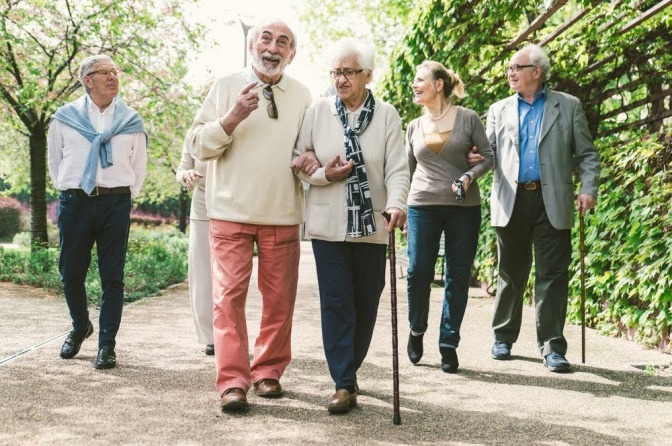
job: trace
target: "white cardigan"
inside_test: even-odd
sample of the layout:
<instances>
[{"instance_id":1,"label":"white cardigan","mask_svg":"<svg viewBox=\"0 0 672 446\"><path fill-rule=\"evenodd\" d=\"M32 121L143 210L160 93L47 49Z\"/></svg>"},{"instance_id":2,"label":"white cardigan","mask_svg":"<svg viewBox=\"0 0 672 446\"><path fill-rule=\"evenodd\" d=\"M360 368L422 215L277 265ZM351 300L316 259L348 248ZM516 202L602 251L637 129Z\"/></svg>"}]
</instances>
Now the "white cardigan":
<instances>
[{"instance_id":1,"label":"white cardigan","mask_svg":"<svg viewBox=\"0 0 672 446\"><path fill-rule=\"evenodd\" d=\"M393 106L377 99L372 120L359 138L365 163L377 228L374 234L364 237L354 238L347 236L346 187L344 181L332 183L326 180L324 167L321 167L310 177L300 173L299 177L311 184L307 195L305 217L305 236L310 239L388 244L388 237L381 211L393 207L407 211L406 201L409 189L410 177L404 143L401 118ZM295 156L313 149L322 166L338 154L345 161L344 130L335 107L335 96L317 99L306 112L298 138Z\"/></svg>"}]
</instances>

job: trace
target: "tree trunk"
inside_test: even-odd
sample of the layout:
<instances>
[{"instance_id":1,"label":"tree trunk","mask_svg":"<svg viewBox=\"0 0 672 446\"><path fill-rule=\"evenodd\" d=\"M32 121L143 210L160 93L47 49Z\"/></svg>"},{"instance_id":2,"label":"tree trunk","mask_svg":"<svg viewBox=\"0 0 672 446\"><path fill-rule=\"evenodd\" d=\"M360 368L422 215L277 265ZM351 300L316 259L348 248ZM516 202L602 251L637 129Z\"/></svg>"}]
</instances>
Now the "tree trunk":
<instances>
[{"instance_id":1,"label":"tree trunk","mask_svg":"<svg viewBox=\"0 0 672 446\"><path fill-rule=\"evenodd\" d=\"M31 250L45 249L48 245L46 206L46 184L47 172L46 168L47 164L46 159L47 149L46 132L43 123L36 123L31 132L29 139L30 155L31 197L30 196L31 216Z\"/></svg>"}]
</instances>

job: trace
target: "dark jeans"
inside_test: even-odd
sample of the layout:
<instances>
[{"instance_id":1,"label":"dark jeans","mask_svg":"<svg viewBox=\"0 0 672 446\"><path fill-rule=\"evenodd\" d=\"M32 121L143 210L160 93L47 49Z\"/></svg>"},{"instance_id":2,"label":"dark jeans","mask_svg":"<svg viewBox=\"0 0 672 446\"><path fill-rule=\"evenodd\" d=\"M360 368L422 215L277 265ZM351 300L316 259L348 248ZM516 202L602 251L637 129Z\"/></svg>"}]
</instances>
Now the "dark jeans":
<instances>
[{"instance_id":1,"label":"dark jeans","mask_svg":"<svg viewBox=\"0 0 672 446\"><path fill-rule=\"evenodd\" d=\"M313 240L312 244L317 270L317 275L320 295L322 330L324 348L329 370L337 390L356 385L356 373L366 357L371 341L375 325L380 297L385 285L386 245L380 244L341 242L333 242Z\"/></svg>"},{"instance_id":2,"label":"dark jeans","mask_svg":"<svg viewBox=\"0 0 672 446\"><path fill-rule=\"evenodd\" d=\"M443 308L440 326L439 346L457 348L460 340L460 329L466 309L471 271L476 252L481 219L481 206L459 206L436 205L432 206L409 206L407 232L409 264L407 280L409 323L412 332L423 333L427 330L431 284L433 280L441 233L445 234L445 282Z\"/></svg>"},{"instance_id":3,"label":"dark jeans","mask_svg":"<svg viewBox=\"0 0 672 446\"><path fill-rule=\"evenodd\" d=\"M495 340L513 343L517 340L521 325L524 292L531 269L533 245L535 264L535 291L534 295L536 322L537 342L542 357L552 352L566 355L567 343L563 333L566 314L568 291L568 269L571 259L571 237L570 230L557 230L551 224L547 216L541 190L530 191L518 190L512 215L507 227L496 227L498 243L499 261L499 274L493 324Z\"/></svg>"},{"instance_id":4,"label":"dark jeans","mask_svg":"<svg viewBox=\"0 0 672 446\"><path fill-rule=\"evenodd\" d=\"M91 251L95 242L97 249L99 272L102 288L99 326L99 347L106 345L114 346L121 319L124 294L124 270L130 224L131 194L119 194L90 197L69 192L62 192L59 199L59 208L58 223L61 248L59 266L66 300L72 320L73 330L79 333L85 332L89 322L89 318L85 280L91 260Z\"/></svg>"}]
</instances>

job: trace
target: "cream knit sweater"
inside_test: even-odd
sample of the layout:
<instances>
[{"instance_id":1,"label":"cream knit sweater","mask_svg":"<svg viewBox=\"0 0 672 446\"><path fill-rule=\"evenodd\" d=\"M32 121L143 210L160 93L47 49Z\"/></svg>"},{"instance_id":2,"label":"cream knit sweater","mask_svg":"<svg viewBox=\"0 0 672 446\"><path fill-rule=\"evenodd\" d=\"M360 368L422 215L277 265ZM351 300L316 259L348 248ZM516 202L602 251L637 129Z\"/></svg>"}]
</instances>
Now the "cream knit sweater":
<instances>
[{"instance_id":1,"label":"cream knit sweater","mask_svg":"<svg viewBox=\"0 0 672 446\"><path fill-rule=\"evenodd\" d=\"M377 232L365 237L352 238L347 236L346 186L344 181L332 183L326 180L324 166L310 177L299 175L311 184L306 200L305 231L306 238L331 241L364 242L368 243L387 244L388 237L381 211L391 207L396 207L406 212L407 208L406 201L410 183L408 165L405 151L401 120L394 106L376 99L376 107L371 122L358 139L363 153L376 221ZM338 154L345 161L344 132L335 107L335 96L317 99L306 112L297 143L297 154L313 149L322 167Z\"/></svg>"},{"instance_id":2,"label":"cream knit sweater","mask_svg":"<svg viewBox=\"0 0 672 446\"><path fill-rule=\"evenodd\" d=\"M265 85L260 81L254 89L260 96L259 108L255 110L228 136L221 126L219 120L232 106L241 90L251 82L258 79L250 69L224 77L215 82L195 118L188 135L189 149L195 158L208 163L205 189L207 214L210 219L261 225L297 225L303 220L304 198L301 182L294 176L290 166L293 151L305 110L311 103L310 92L303 84L285 74L273 88L274 96L278 111L279 119L271 119L266 112L269 101L265 99L261 91Z\"/></svg>"}]
</instances>

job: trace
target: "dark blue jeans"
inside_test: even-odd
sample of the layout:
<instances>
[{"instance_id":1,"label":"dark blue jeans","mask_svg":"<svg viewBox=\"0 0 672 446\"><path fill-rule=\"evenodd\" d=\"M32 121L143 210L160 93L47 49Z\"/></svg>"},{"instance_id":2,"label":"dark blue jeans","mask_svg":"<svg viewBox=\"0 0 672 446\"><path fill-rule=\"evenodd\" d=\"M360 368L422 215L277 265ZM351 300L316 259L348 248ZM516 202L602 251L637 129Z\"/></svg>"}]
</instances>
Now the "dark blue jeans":
<instances>
[{"instance_id":1,"label":"dark blue jeans","mask_svg":"<svg viewBox=\"0 0 672 446\"><path fill-rule=\"evenodd\" d=\"M58 224L60 236L60 251L59 267L66 300L70 313L74 332L85 333L89 320L85 280L91 260L91 253L94 243L96 244L102 292L100 308L99 333L99 348L105 345L114 346L121 319L124 294L124 271L130 222L131 199L129 194L119 194L90 197L69 192L62 192L59 198Z\"/></svg>"},{"instance_id":2,"label":"dark blue jeans","mask_svg":"<svg viewBox=\"0 0 672 446\"><path fill-rule=\"evenodd\" d=\"M410 329L418 334L427 331L431 282L434 278L435 265L439 247L441 234L445 233L445 284L443 308L440 327L439 346L457 348L460 340L460 328L466 309L471 270L476 253L481 216L481 206L458 206L437 205L433 206L409 206L407 232L409 264L407 282L409 321Z\"/></svg>"},{"instance_id":3,"label":"dark blue jeans","mask_svg":"<svg viewBox=\"0 0 672 446\"><path fill-rule=\"evenodd\" d=\"M313 240L312 244L317 270L317 275L320 295L322 330L324 348L329 370L337 390L356 385L356 373L366 357L371 341L375 325L380 297L385 285L386 245L366 243L332 242Z\"/></svg>"}]
</instances>

